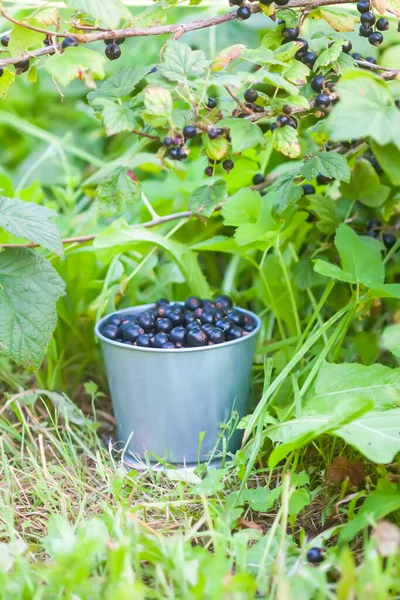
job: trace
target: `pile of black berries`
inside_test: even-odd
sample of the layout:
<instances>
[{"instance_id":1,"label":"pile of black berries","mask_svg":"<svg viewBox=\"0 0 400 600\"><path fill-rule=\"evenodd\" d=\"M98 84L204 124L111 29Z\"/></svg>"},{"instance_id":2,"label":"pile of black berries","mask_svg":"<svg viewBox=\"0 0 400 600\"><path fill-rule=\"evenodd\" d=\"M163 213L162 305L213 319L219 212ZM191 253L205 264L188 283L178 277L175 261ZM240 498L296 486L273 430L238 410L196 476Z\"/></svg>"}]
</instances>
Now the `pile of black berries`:
<instances>
[{"instance_id":1,"label":"pile of black berries","mask_svg":"<svg viewBox=\"0 0 400 600\"><path fill-rule=\"evenodd\" d=\"M372 8L370 0L359 0L357 4L357 9L360 14L360 20L361 24L359 30L359 35L368 38L368 40L371 45L378 46L383 42L383 36L382 31L386 31L389 27L389 22L386 18L382 17L377 20L371 9ZM372 29L375 24L375 31Z\"/></svg>"},{"instance_id":2,"label":"pile of black berries","mask_svg":"<svg viewBox=\"0 0 400 600\"><path fill-rule=\"evenodd\" d=\"M219 344L241 338L249 334L256 328L257 324L251 315L233 307L233 303L230 297L225 295L219 295L214 301L201 299L197 297L190 297L183 303L171 303L166 299L159 300L153 307L138 314L112 314L101 328L101 334L111 340L130 345L151 348L173 349L189 347L200 347Z\"/></svg>"}]
</instances>

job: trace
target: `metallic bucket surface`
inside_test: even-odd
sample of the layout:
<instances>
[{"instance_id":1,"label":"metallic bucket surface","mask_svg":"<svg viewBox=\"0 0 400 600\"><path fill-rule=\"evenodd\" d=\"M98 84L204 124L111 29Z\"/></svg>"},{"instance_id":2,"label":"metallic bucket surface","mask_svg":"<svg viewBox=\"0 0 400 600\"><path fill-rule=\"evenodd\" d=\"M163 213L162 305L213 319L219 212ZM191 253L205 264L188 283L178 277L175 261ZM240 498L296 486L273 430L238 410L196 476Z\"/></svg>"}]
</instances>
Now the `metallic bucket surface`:
<instances>
[{"instance_id":1,"label":"metallic bucket surface","mask_svg":"<svg viewBox=\"0 0 400 600\"><path fill-rule=\"evenodd\" d=\"M253 359L257 336L262 323L257 315L248 310L234 308L251 315L257 324L256 329L245 337L222 344L197 348L169 349L145 348L127 345L107 339L99 332L108 316L100 320L95 327L95 334L100 339L117 425L119 440L127 444L126 451L135 457L143 459L146 451L150 460L164 459L170 463L187 465L207 461L214 450L223 424L228 422L234 409L241 419L248 411ZM240 446L242 433L239 429L229 440L228 451L235 452ZM112 314L137 314L155 305L148 304L118 311ZM204 437L200 443L200 437L204 431Z\"/></svg>"}]
</instances>

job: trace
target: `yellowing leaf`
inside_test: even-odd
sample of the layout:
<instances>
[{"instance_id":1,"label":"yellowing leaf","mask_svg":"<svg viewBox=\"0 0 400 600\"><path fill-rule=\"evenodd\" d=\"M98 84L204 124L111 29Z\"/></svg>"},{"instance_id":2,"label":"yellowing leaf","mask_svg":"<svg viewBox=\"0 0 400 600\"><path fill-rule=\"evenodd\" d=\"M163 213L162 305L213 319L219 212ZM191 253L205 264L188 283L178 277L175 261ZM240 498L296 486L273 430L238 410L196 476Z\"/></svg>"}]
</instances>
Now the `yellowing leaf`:
<instances>
[{"instance_id":1,"label":"yellowing leaf","mask_svg":"<svg viewBox=\"0 0 400 600\"><path fill-rule=\"evenodd\" d=\"M333 9L324 8L319 11L320 16L336 31L341 32L346 32L353 31L355 24L358 20L356 16L346 12Z\"/></svg>"},{"instance_id":2,"label":"yellowing leaf","mask_svg":"<svg viewBox=\"0 0 400 600\"><path fill-rule=\"evenodd\" d=\"M146 110L143 114L144 120L154 127L159 127L164 125L168 122L172 115L173 102L170 92L165 88L161 86L152 86L147 88L144 93L144 103Z\"/></svg>"},{"instance_id":3,"label":"yellowing leaf","mask_svg":"<svg viewBox=\"0 0 400 600\"><path fill-rule=\"evenodd\" d=\"M265 5L261 4L259 5L263 13L268 16L271 16L275 14L275 9L273 4Z\"/></svg>"},{"instance_id":4,"label":"yellowing leaf","mask_svg":"<svg viewBox=\"0 0 400 600\"><path fill-rule=\"evenodd\" d=\"M237 44L224 49L221 51L213 61L211 65L211 69L213 72L217 72L223 69L227 66L234 60L240 57L242 52L246 47L245 45L241 44Z\"/></svg>"},{"instance_id":5,"label":"yellowing leaf","mask_svg":"<svg viewBox=\"0 0 400 600\"><path fill-rule=\"evenodd\" d=\"M202 140L203 144L208 157L214 160L219 160L223 158L227 154L228 148L228 143L226 139L222 137L214 140L210 140L207 134L202 134Z\"/></svg>"},{"instance_id":6,"label":"yellowing leaf","mask_svg":"<svg viewBox=\"0 0 400 600\"><path fill-rule=\"evenodd\" d=\"M379 13L383 15L385 12L387 8L387 0L373 0L373 2L372 3Z\"/></svg>"},{"instance_id":7,"label":"yellowing leaf","mask_svg":"<svg viewBox=\"0 0 400 600\"><path fill-rule=\"evenodd\" d=\"M7 68L4 68L3 76L0 79L0 97L5 98L7 94L9 88L14 81L15 79L15 74Z\"/></svg>"},{"instance_id":8,"label":"yellowing leaf","mask_svg":"<svg viewBox=\"0 0 400 600\"><path fill-rule=\"evenodd\" d=\"M273 131L273 145L275 149L290 158L296 158L300 156L300 146L298 140L298 136L297 131L293 128L289 126L279 127Z\"/></svg>"}]
</instances>

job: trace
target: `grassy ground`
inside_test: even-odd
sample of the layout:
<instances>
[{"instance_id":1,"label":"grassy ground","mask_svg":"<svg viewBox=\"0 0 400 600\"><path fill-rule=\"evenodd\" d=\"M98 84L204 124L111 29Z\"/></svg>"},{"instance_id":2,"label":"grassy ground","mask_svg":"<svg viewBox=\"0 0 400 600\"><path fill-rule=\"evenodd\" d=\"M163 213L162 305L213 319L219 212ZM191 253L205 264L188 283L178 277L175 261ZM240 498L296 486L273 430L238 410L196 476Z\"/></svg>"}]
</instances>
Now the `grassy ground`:
<instances>
[{"instance_id":1,"label":"grassy ground","mask_svg":"<svg viewBox=\"0 0 400 600\"><path fill-rule=\"evenodd\" d=\"M332 456L341 452L337 442L323 438L276 469L263 468L263 457L240 492L247 457L240 452L230 466L198 475L174 471L138 473L124 469L122 453L106 445L112 429L112 419L107 416L107 400L99 396L91 383L79 397L83 412L66 399L58 395L38 397L29 390L8 398L1 408L0 423L1 480L0 489L0 599L103 599L177 598L188 599L303 598L382 599L395 597L400 590L399 558L391 552L387 558L378 553L388 554L388 541L384 542L378 528L376 537L365 534L357 536L349 548L345 543L338 550L334 529L350 520L359 502L381 474L382 468L363 463L358 486L354 486L354 476L339 484L328 468ZM327 558L319 567L307 564L306 553L311 546L320 546L327 540ZM385 472L395 479L400 475L394 465Z\"/></svg>"}]
</instances>

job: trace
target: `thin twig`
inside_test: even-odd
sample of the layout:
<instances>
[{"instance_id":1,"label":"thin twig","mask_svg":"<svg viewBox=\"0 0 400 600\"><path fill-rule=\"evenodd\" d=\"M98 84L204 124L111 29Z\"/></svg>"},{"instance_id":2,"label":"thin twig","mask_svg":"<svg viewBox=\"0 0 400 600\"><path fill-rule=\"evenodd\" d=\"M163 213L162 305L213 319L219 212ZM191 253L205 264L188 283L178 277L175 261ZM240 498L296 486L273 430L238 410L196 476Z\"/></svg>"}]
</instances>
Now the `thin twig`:
<instances>
[{"instance_id":1,"label":"thin twig","mask_svg":"<svg viewBox=\"0 0 400 600\"><path fill-rule=\"evenodd\" d=\"M131 134L132 133L138 136L147 138L151 140L160 141L160 137L135 130L131 130Z\"/></svg>"},{"instance_id":2,"label":"thin twig","mask_svg":"<svg viewBox=\"0 0 400 600\"><path fill-rule=\"evenodd\" d=\"M235 102L239 105L242 110L248 114L253 114L253 111L242 103L240 99L232 92L228 86L223 86Z\"/></svg>"}]
</instances>

